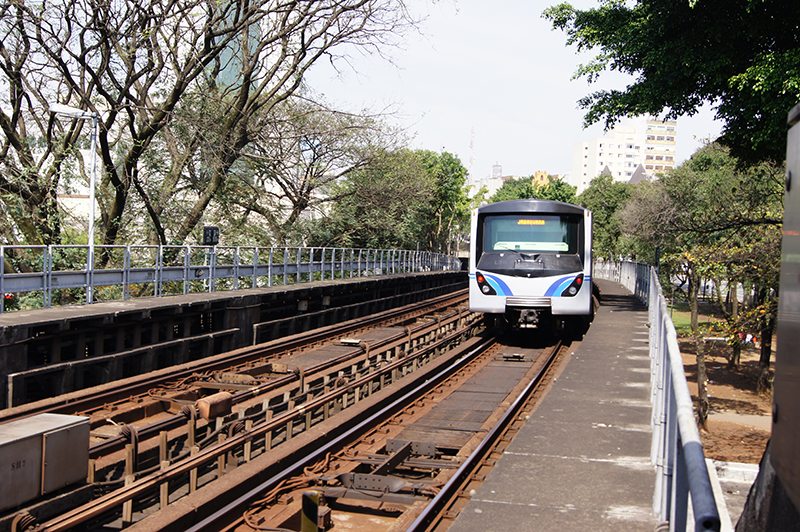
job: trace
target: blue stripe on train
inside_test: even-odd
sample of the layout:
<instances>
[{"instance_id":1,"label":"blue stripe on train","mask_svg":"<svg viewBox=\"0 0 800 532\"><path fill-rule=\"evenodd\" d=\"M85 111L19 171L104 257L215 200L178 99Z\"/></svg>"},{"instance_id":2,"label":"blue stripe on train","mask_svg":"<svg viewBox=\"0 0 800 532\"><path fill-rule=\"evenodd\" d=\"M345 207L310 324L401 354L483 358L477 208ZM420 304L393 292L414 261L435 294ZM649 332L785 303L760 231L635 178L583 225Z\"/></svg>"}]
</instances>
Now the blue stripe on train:
<instances>
[{"instance_id":1,"label":"blue stripe on train","mask_svg":"<svg viewBox=\"0 0 800 532\"><path fill-rule=\"evenodd\" d=\"M555 281L547 290L544 295L547 296L560 296L564 289L572 283L577 276L571 275L572 276L563 277Z\"/></svg>"},{"instance_id":2,"label":"blue stripe on train","mask_svg":"<svg viewBox=\"0 0 800 532\"><path fill-rule=\"evenodd\" d=\"M492 288L494 288L498 295L503 296L512 296L513 294L511 290L507 284L501 279L495 276L483 273L484 277L485 277Z\"/></svg>"}]
</instances>

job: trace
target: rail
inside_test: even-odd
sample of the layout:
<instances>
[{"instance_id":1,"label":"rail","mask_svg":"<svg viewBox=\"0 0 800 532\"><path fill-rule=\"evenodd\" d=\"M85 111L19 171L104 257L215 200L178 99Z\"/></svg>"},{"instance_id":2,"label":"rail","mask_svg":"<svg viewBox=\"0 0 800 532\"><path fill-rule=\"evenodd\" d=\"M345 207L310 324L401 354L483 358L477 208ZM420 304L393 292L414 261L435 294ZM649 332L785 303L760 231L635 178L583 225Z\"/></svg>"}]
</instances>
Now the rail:
<instances>
[{"instance_id":1,"label":"rail","mask_svg":"<svg viewBox=\"0 0 800 532\"><path fill-rule=\"evenodd\" d=\"M616 281L630 290L643 303L648 303L650 331L651 383L653 405L651 459L656 468L656 480L652 507L660 520L669 524L669 530L683 532L687 527L690 496L695 531L720 531L721 523L695 419L693 407L675 331L655 269L647 265L626 261L621 263L599 262L594 265L594 276Z\"/></svg>"},{"instance_id":2,"label":"rail","mask_svg":"<svg viewBox=\"0 0 800 532\"><path fill-rule=\"evenodd\" d=\"M49 307L62 304L85 304L101 301L244 289L322 280L417 272L459 270L461 265L456 257L432 252L392 249L367 249L312 247L198 246L155 246L139 245L117 246L94 246L94 260L90 260L89 245L17 246L0 245L0 313L22 307L29 308Z\"/></svg>"}]
</instances>

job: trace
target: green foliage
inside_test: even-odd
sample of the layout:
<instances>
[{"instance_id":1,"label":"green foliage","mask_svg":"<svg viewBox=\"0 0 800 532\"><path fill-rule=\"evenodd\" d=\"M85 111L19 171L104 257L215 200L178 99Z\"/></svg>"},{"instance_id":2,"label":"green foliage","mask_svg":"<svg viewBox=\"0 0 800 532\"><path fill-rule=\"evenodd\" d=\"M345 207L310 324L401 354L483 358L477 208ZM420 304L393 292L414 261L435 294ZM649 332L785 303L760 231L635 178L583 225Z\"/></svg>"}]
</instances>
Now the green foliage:
<instances>
[{"instance_id":1,"label":"green foliage","mask_svg":"<svg viewBox=\"0 0 800 532\"><path fill-rule=\"evenodd\" d=\"M453 252L452 246L460 233L466 230L471 204L466 192L466 170L456 157L446 152L439 154L430 151L401 149L394 151L385 151L363 167L351 172L330 191L337 200L328 214L311 228L311 245L421 249Z\"/></svg>"},{"instance_id":2,"label":"green foliage","mask_svg":"<svg viewBox=\"0 0 800 532\"><path fill-rule=\"evenodd\" d=\"M490 198L490 203L519 199L534 198L534 187L529 177L520 178L510 179L504 182L502 186Z\"/></svg>"},{"instance_id":3,"label":"green foliage","mask_svg":"<svg viewBox=\"0 0 800 532\"><path fill-rule=\"evenodd\" d=\"M424 230L427 234L427 242L429 251L448 252L452 250L453 238L457 234L465 231L469 220L471 202L467 194L466 182L467 171L457 156L445 151L440 154L430 151L416 151L417 155L421 158L428 174L433 180L432 200L425 210L428 225Z\"/></svg>"},{"instance_id":4,"label":"green foliage","mask_svg":"<svg viewBox=\"0 0 800 532\"><path fill-rule=\"evenodd\" d=\"M352 172L332 189L332 194L338 198L329 213L311 228L310 245L329 246L388 248L395 247L415 249L422 238L422 227L427 223L424 216L427 205L433 198L433 182L421 157L415 152L403 149L393 152L385 152L363 168Z\"/></svg>"},{"instance_id":5,"label":"green foliage","mask_svg":"<svg viewBox=\"0 0 800 532\"><path fill-rule=\"evenodd\" d=\"M560 178L551 178L547 184L534 185L532 177L522 177L524 178L511 179L505 182L490 199L491 203L502 201L531 198L558 201L569 203L576 203L576 187L568 184Z\"/></svg>"},{"instance_id":6,"label":"green foliage","mask_svg":"<svg viewBox=\"0 0 800 532\"><path fill-rule=\"evenodd\" d=\"M781 239L783 174L782 167L769 163L745 166L719 144L710 144L695 153L691 159L657 181L636 185L620 216L622 231L642 249L660 249L662 256L662 273L668 282L675 275L683 276L696 287L702 278L747 283L758 296L758 300L753 306L762 324L773 319L777 294ZM743 312L742 317L729 325L731 334L751 317ZM689 299L697 298L690 291Z\"/></svg>"},{"instance_id":7,"label":"green foliage","mask_svg":"<svg viewBox=\"0 0 800 532\"><path fill-rule=\"evenodd\" d=\"M577 201L576 196L577 188L567 183L560 178L551 178L549 182L543 185L538 185L534 187L534 197L540 199L558 201L574 204Z\"/></svg>"},{"instance_id":8,"label":"green foliage","mask_svg":"<svg viewBox=\"0 0 800 532\"><path fill-rule=\"evenodd\" d=\"M704 102L715 103L717 117L725 123L722 140L741 161L767 160L780 161L785 158L785 120L787 112L800 100L800 1L769 2L713 0L700 2L657 0L627 2L604 0L595 8L579 11L566 2L547 9L543 15L567 34L567 43L580 49L597 51L594 59L579 68L575 75L594 83L602 72L610 70L632 75L636 79L623 90L599 90L581 99L579 104L586 110L585 121L590 124L603 120L608 128L624 116L651 114L659 115L666 110L668 118L694 114Z\"/></svg>"},{"instance_id":9,"label":"green foliage","mask_svg":"<svg viewBox=\"0 0 800 532\"><path fill-rule=\"evenodd\" d=\"M624 251L620 239L622 233L619 220L618 213L630 196L631 185L616 181L609 175L601 175L591 181L588 188L577 198L578 203L592 211L593 219L593 249L595 257L613 258L619 256Z\"/></svg>"}]
</instances>

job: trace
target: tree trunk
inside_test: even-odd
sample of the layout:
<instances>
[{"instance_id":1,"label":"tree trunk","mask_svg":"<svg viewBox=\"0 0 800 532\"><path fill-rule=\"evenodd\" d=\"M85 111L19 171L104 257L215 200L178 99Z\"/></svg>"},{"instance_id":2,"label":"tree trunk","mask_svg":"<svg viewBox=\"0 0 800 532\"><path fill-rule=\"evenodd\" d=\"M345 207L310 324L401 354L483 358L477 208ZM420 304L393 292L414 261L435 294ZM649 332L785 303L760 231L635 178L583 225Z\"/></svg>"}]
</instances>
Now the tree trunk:
<instances>
[{"instance_id":1,"label":"tree trunk","mask_svg":"<svg viewBox=\"0 0 800 532\"><path fill-rule=\"evenodd\" d=\"M707 430L707 421L709 406L707 387L707 375L705 361L705 342L699 335L695 335L696 356L697 370L698 402L697 406L698 424L703 430Z\"/></svg>"},{"instance_id":2,"label":"tree trunk","mask_svg":"<svg viewBox=\"0 0 800 532\"><path fill-rule=\"evenodd\" d=\"M769 318L762 321L760 332L761 342L759 364L760 371L758 380L757 391L762 392L770 391L772 388L772 379L770 373L771 349L772 339L775 322L775 318Z\"/></svg>"},{"instance_id":3,"label":"tree trunk","mask_svg":"<svg viewBox=\"0 0 800 532\"><path fill-rule=\"evenodd\" d=\"M737 293L738 282L734 281L729 284L729 295L731 303L731 309L730 318L732 323L736 324L738 320L739 310L739 305ZM738 368L740 363L741 353L741 340L737 330L737 334L732 347L732 351L728 363L728 369Z\"/></svg>"},{"instance_id":4,"label":"tree trunk","mask_svg":"<svg viewBox=\"0 0 800 532\"><path fill-rule=\"evenodd\" d=\"M692 335L696 337L697 336L698 322L698 300L699 278L691 264L689 266L690 270L688 278L689 283L688 288L688 294L691 320L690 320Z\"/></svg>"}]
</instances>

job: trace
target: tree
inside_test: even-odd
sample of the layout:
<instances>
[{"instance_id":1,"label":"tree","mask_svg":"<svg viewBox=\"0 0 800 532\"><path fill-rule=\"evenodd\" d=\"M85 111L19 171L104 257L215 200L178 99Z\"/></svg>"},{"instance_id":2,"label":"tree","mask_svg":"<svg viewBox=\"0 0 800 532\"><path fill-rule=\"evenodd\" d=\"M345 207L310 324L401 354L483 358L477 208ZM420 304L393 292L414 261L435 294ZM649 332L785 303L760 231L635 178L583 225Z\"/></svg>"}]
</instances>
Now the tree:
<instances>
[{"instance_id":1,"label":"tree","mask_svg":"<svg viewBox=\"0 0 800 532\"><path fill-rule=\"evenodd\" d=\"M630 196L630 186L625 183L615 181L610 175L600 175L591 181L588 188L578 196L577 202L592 211L593 231L593 248L595 257L602 257L611 258L619 256L622 252L620 239L622 232L620 226L618 214Z\"/></svg>"},{"instance_id":2,"label":"tree","mask_svg":"<svg viewBox=\"0 0 800 532\"><path fill-rule=\"evenodd\" d=\"M102 163L100 199L102 244L113 244L133 221L138 229L145 222L131 206L140 207L159 243L182 243L198 224L204 212L231 176L240 170L240 159L256 132L258 116L267 114L297 91L308 68L322 57L331 57L340 46L375 47L384 44L410 23L402 0L359 0L304 2L260 0L251 3L190 0L178 4L165 0L111 2L100 5L86 0L61 0L45 3L9 2L0 7L0 68L3 73L0 118L0 194L6 202L16 198L5 220L14 227L9 234L26 243L60 243L56 197L67 163L74 157L82 175L86 172L78 148L86 136L83 121L62 121L47 114L46 103L59 101L100 114L99 152ZM174 223L164 221L165 205L180 205L169 214L180 218Z\"/></svg>"},{"instance_id":3,"label":"tree","mask_svg":"<svg viewBox=\"0 0 800 532\"><path fill-rule=\"evenodd\" d=\"M580 106L586 109L585 122L590 124L603 120L609 128L620 118L644 114L659 115L666 110L668 118L694 114L705 101L716 105L716 117L725 123L721 140L731 148L733 155L743 161L773 160L782 161L785 156L785 121L787 112L800 100L800 33L797 29L800 18L800 2L758 2L747 0L675 1L655 0L627 2L604 0L598 8L579 10L564 2L546 10L544 16L567 34L567 43L581 50L597 50L595 59L577 69L576 76L595 82L603 71L611 70L633 75L636 79L623 90L599 90L581 99Z\"/></svg>"},{"instance_id":4,"label":"tree","mask_svg":"<svg viewBox=\"0 0 800 532\"><path fill-rule=\"evenodd\" d=\"M549 181L544 184L538 184L534 186L533 197L540 199L558 201L575 204L576 202L576 187L567 183L562 179L557 177L551 176Z\"/></svg>"},{"instance_id":5,"label":"tree","mask_svg":"<svg viewBox=\"0 0 800 532\"><path fill-rule=\"evenodd\" d=\"M495 193L489 201L494 202L528 198L560 201L573 204L576 200L576 187L570 185L558 177L551 176L548 182L544 184L534 184L532 175L531 177L527 177L512 179L505 182Z\"/></svg>"},{"instance_id":6,"label":"tree","mask_svg":"<svg viewBox=\"0 0 800 532\"><path fill-rule=\"evenodd\" d=\"M433 151L400 149L391 151L380 150L370 162L346 175L330 192L337 198L332 208L314 227L311 241L316 245L417 248L452 253L458 236L466 229L472 202L467 196L466 171L458 158L446 152L438 154Z\"/></svg>"},{"instance_id":7,"label":"tree","mask_svg":"<svg viewBox=\"0 0 800 532\"><path fill-rule=\"evenodd\" d=\"M331 189L331 194L338 198L329 211L312 226L310 241L313 246L325 246L414 249L427 240L425 228L429 227L428 205L434 199L434 180L419 153L406 149L379 152L368 164L349 173Z\"/></svg>"},{"instance_id":8,"label":"tree","mask_svg":"<svg viewBox=\"0 0 800 532\"><path fill-rule=\"evenodd\" d=\"M745 327L758 330L762 339L759 387L768 387L771 344L777 298L782 212L783 171L781 166L770 163L762 163L745 167L724 148L717 144L710 144L693 155L691 159L657 181L637 185L621 214L622 230L653 247L660 246L664 257L664 279L670 279L670 273L680 269L687 279L693 331L697 335L697 292L701 279L714 279L716 284L746 283L754 294L752 307L735 321L730 321L729 333L732 340L735 333Z\"/></svg>"},{"instance_id":9,"label":"tree","mask_svg":"<svg viewBox=\"0 0 800 532\"><path fill-rule=\"evenodd\" d=\"M532 198L534 194L534 188L531 180L528 176L521 178L513 178L506 181L503 184L491 197L489 201L492 203L518 199Z\"/></svg>"},{"instance_id":10,"label":"tree","mask_svg":"<svg viewBox=\"0 0 800 532\"><path fill-rule=\"evenodd\" d=\"M429 223L425 231L427 235L427 250L448 253L454 252L455 238L456 234L465 230L469 220L470 208L471 203L467 194L466 179L467 171L457 156L445 151L440 154L430 151L425 150L417 152L433 181L432 200L426 210Z\"/></svg>"},{"instance_id":11,"label":"tree","mask_svg":"<svg viewBox=\"0 0 800 532\"><path fill-rule=\"evenodd\" d=\"M256 127L257 133L241 159L247 168L232 175L218 198L227 206L220 214L243 229L257 220L257 225L263 227L262 235L254 240L273 243L300 242L306 237L304 218L321 215L330 203L340 199L331 189L334 183L344 176L364 167L383 152L392 149L399 141L398 135L383 124L377 116L365 116L335 111L308 99L295 97L278 106L270 115L261 117L264 123Z\"/></svg>"}]
</instances>

